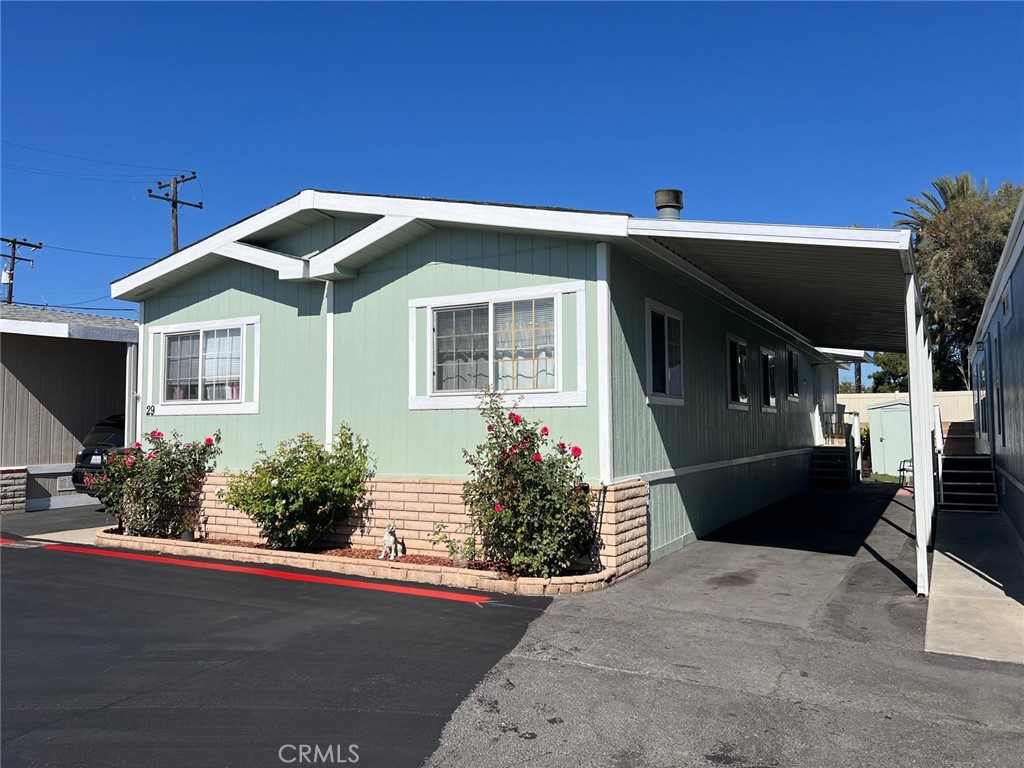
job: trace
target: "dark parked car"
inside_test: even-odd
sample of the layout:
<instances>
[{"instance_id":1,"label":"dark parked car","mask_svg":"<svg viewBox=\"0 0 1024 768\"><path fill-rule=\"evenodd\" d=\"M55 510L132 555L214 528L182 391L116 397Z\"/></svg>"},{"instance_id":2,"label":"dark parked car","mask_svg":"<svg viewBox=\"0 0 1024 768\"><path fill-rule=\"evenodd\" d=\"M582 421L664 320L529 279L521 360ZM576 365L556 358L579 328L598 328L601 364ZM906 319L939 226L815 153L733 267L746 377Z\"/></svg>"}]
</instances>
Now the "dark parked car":
<instances>
[{"instance_id":1,"label":"dark parked car","mask_svg":"<svg viewBox=\"0 0 1024 768\"><path fill-rule=\"evenodd\" d=\"M93 426L85 438L76 458L76 462L72 474L72 480L77 492L95 495L85 483L86 473L94 473L101 469L104 456L112 450L125 448L124 415L115 415L104 419Z\"/></svg>"}]
</instances>

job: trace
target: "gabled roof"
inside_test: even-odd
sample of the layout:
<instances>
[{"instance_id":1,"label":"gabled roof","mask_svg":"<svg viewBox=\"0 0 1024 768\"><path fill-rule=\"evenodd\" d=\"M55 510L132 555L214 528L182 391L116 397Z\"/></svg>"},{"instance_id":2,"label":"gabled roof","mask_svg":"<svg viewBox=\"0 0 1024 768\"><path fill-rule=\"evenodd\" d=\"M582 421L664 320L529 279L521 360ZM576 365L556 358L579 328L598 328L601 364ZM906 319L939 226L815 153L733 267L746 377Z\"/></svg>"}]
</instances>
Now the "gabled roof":
<instances>
[{"instance_id":1,"label":"gabled roof","mask_svg":"<svg viewBox=\"0 0 1024 768\"><path fill-rule=\"evenodd\" d=\"M804 340L830 347L902 352L906 344L904 321L908 278L914 276L910 231L635 218L623 213L452 200L305 190L112 283L112 297L136 301L198 274L219 260L233 259L277 271L281 280L348 280L379 256L424 236L440 226L464 226L513 232L578 237L612 243L692 276ZM298 256L265 248L276 237L326 217L357 219L361 228L319 252ZM915 280L911 282L912 300L921 306Z\"/></svg>"},{"instance_id":2,"label":"gabled roof","mask_svg":"<svg viewBox=\"0 0 1024 768\"><path fill-rule=\"evenodd\" d=\"M134 343L138 341L138 324L134 321L106 316L15 305L0 304L0 333L121 342Z\"/></svg>"}]
</instances>

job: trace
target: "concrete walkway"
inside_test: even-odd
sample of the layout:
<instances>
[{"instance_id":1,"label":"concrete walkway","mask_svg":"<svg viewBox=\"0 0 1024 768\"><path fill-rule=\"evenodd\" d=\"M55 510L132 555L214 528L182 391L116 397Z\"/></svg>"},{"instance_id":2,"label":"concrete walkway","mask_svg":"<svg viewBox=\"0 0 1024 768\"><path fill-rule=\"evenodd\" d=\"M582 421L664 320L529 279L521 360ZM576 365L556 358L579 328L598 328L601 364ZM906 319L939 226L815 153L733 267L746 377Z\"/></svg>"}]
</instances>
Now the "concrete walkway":
<instances>
[{"instance_id":1,"label":"concrete walkway","mask_svg":"<svg viewBox=\"0 0 1024 768\"><path fill-rule=\"evenodd\" d=\"M781 502L689 546L608 591L558 598L456 712L427 766L591 766L595 768L663 768L669 766L772 766L790 768L1018 765L1024 736L1024 670L1017 665L924 652L927 600L916 597L912 499L894 497L895 487L877 484L849 492L815 491Z\"/></svg>"},{"instance_id":2,"label":"concrete walkway","mask_svg":"<svg viewBox=\"0 0 1024 768\"><path fill-rule=\"evenodd\" d=\"M1024 664L1024 558L1014 539L1014 533L999 514L943 513L938 518L932 569L931 594L929 598L925 647L928 651Z\"/></svg>"}]
</instances>

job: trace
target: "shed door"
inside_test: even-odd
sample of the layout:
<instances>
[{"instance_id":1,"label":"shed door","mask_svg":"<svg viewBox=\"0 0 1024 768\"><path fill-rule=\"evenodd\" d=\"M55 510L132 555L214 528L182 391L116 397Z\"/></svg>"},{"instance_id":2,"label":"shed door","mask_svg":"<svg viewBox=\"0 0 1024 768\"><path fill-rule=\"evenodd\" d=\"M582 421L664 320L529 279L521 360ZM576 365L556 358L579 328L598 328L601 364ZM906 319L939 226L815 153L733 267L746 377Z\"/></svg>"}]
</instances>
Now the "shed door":
<instances>
[{"instance_id":1,"label":"shed door","mask_svg":"<svg viewBox=\"0 0 1024 768\"><path fill-rule=\"evenodd\" d=\"M888 474L885 456L885 409L877 409L870 415L871 448L872 452L871 461L873 474Z\"/></svg>"}]
</instances>

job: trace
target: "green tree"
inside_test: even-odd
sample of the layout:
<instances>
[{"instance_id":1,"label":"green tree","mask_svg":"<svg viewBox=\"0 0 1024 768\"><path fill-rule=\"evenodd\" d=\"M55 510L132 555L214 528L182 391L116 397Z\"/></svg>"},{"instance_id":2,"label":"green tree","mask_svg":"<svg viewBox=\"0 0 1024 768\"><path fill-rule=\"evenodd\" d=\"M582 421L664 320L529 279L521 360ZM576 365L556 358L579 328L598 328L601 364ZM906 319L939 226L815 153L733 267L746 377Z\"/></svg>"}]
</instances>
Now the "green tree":
<instances>
[{"instance_id":1,"label":"green tree","mask_svg":"<svg viewBox=\"0 0 1024 768\"><path fill-rule=\"evenodd\" d=\"M845 381L839 383L837 392L840 394L850 394L855 392L855 388L853 383Z\"/></svg>"},{"instance_id":2,"label":"green tree","mask_svg":"<svg viewBox=\"0 0 1024 768\"><path fill-rule=\"evenodd\" d=\"M936 389L967 389L969 348L1023 188L1006 181L992 193L985 180L977 183L970 174L964 173L954 177L945 176L932 182L935 193L926 191L919 197L906 198L911 205L909 212L893 211L899 217L894 224L914 229L915 258L924 304L929 313ZM880 388L876 380L875 391L888 391Z\"/></svg>"},{"instance_id":3,"label":"green tree","mask_svg":"<svg viewBox=\"0 0 1024 768\"><path fill-rule=\"evenodd\" d=\"M908 392L908 379L906 354L879 352L873 355L873 362L879 369L870 374L873 383L872 392Z\"/></svg>"}]
</instances>

